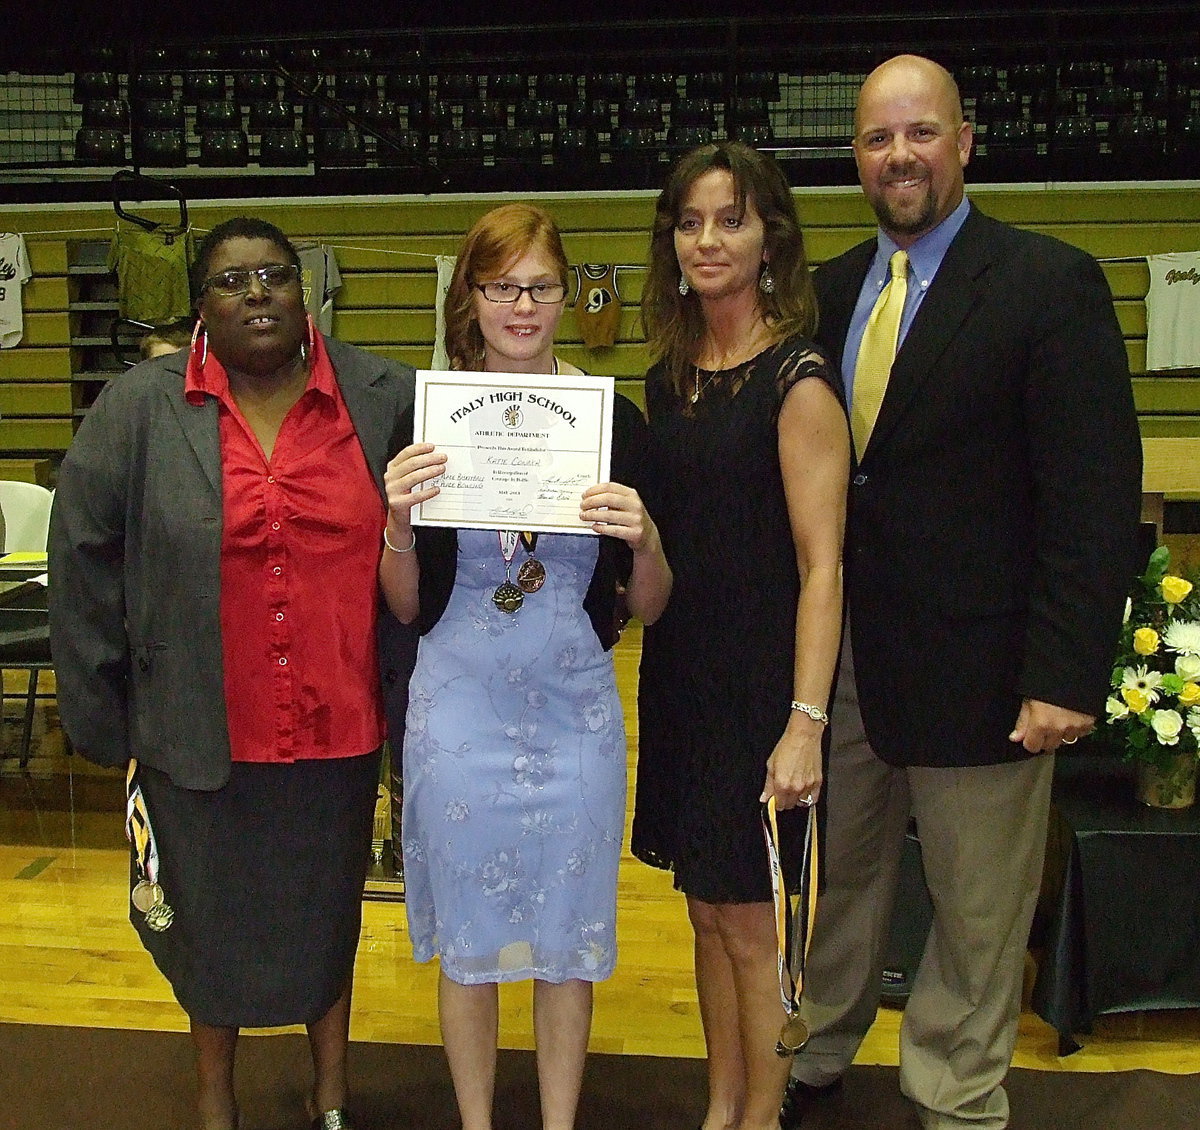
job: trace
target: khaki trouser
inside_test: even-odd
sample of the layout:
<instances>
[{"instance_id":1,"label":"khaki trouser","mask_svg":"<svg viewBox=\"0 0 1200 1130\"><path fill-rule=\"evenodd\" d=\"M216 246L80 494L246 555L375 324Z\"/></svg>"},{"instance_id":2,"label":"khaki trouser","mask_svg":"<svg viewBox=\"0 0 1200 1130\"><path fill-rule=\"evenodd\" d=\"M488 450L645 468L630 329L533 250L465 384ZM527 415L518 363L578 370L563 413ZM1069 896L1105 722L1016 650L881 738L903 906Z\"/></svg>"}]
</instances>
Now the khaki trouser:
<instances>
[{"instance_id":1,"label":"khaki trouser","mask_svg":"<svg viewBox=\"0 0 1200 1130\"><path fill-rule=\"evenodd\" d=\"M1027 940L1041 879L1054 757L1042 755L1003 765L963 768L893 768L876 757L865 739L855 691L852 659L847 638L831 720L833 746L827 783L826 886L818 907L815 933L806 968L803 1014L813 1035L794 1063L792 1075L815 1086L833 1081L848 1068L875 1016L908 816L915 817L934 913L933 924L906 1008L900 1035L901 1091L915 1103L926 1130L966 1127L1002 1128L1008 1124L1008 1101L1002 1085L1015 1045Z\"/></svg>"}]
</instances>

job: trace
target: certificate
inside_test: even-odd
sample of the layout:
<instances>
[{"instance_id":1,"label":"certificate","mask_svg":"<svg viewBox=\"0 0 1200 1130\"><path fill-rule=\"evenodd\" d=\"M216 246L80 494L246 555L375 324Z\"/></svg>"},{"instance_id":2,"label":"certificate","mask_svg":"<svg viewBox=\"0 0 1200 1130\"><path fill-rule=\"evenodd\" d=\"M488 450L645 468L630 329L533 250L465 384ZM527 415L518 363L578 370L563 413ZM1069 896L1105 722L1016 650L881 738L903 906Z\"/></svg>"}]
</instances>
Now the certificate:
<instances>
[{"instance_id":1,"label":"certificate","mask_svg":"<svg viewBox=\"0 0 1200 1130\"><path fill-rule=\"evenodd\" d=\"M614 387L612 378L583 375L513 374L419 371L416 377L414 441L431 443L448 457L444 473L429 484L441 487L438 496L413 508L412 523L419 525L548 532L595 533L578 519L582 493L588 486L609 480Z\"/></svg>"}]
</instances>

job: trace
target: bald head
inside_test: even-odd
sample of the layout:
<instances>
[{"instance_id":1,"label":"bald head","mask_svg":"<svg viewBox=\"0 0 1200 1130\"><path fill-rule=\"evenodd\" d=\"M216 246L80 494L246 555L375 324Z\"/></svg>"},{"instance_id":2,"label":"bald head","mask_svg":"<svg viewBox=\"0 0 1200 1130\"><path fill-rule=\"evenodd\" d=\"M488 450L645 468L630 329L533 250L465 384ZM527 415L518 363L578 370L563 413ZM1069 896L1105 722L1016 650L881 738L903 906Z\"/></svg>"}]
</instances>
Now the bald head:
<instances>
[{"instance_id":1,"label":"bald head","mask_svg":"<svg viewBox=\"0 0 1200 1130\"><path fill-rule=\"evenodd\" d=\"M865 80L860 90L855 112L855 124L856 134L862 127L862 112L865 101L869 106L875 100L906 94L912 95L919 91L931 100L937 102L949 121L956 126L963 122L960 96L957 84L950 72L940 65L922 56L905 54L893 57L876 67Z\"/></svg>"},{"instance_id":2,"label":"bald head","mask_svg":"<svg viewBox=\"0 0 1200 1130\"><path fill-rule=\"evenodd\" d=\"M969 159L973 131L964 121L957 84L947 70L930 60L913 54L891 58L871 72L861 87L855 113L854 153L863 189L884 231L905 249L938 224L963 200L963 171Z\"/></svg>"}]
</instances>

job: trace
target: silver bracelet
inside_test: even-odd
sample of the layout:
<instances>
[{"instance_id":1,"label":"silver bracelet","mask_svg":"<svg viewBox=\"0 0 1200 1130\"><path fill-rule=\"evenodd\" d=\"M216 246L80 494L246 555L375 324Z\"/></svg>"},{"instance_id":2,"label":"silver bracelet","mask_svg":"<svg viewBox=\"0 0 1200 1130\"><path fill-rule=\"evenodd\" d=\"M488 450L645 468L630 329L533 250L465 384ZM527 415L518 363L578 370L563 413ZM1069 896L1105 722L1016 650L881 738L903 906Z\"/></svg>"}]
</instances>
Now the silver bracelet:
<instances>
[{"instance_id":1,"label":"silver bracelet","mask_svg":"<svg viewBox=\"0 0 1200 1130\"><path fill-rule=\"evenodd\" d=\"M405 548L398 548L389 541L386 524L383 531L383 538L386 548L396 553L401 554L413 551L416 542L415 529L411 531L412 536L412 540L409 546Z\"/></svg>"},{"instance_id":2,"label":"silver bracelet","mask_svg":"<svg viewBox=\"0 0 1200 1130\"><path fill-rule=\"evenodd\" d=\"M793 700L790 704L790 710L803 713L822 725L828 724L829 720L828 714L820 708L812 704L800 701Z\"/></svg>"}]
</instances>

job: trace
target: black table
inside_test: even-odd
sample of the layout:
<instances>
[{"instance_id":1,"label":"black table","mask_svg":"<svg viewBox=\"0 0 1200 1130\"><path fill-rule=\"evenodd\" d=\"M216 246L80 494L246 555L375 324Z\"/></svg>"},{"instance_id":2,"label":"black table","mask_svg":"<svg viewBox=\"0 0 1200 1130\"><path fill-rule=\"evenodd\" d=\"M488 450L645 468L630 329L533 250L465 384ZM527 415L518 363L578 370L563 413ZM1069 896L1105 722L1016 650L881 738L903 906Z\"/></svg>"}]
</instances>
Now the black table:
<instances>
[{"instance_id":1,"label":"black table","mask_svg":"<svg viewBox=\"0 0 1200 1130\"><path fill-rule=\"evenodd\" d=\"M1060 876L1050 876L1052 896L1045 953L1033 991L1033 1009L1058 1030L1060 1056L1080 1049L1073 1035L1090 1032L1095 1015L1144 1009L1200 1008L1200 808L1168 811L1144 807L1134 798L1133 769L1111 756L1059 756L1054 780L1051 843L1061 836L1063 863Z\"/></svg>"},{"instance_id":2,"label":"black table","mask_svg":"<svg viewBox=\"0 0 1200 1130\"><path fill-rule=\"evenodd\" d=\"M37 673L51 667L47 603L47 588L33 581L24 581L14 578L14 570L5 570L0 577L0 668L15 668L29 670L30 676L25 701L21 743L18 752L21 767L25 768L29 762L34 710L37 697ZM0 757L8 755L0 747Z\"/></svg>"}]
</instances>

